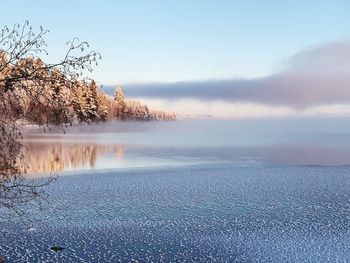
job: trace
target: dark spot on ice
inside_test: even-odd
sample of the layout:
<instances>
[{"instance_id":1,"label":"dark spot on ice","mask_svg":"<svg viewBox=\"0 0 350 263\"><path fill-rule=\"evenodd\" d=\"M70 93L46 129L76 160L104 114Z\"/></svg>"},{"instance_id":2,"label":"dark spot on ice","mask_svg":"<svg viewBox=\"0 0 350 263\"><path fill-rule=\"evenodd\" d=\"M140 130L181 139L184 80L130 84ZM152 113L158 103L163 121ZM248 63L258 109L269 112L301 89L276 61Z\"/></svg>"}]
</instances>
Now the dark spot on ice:
<instances>
[{"instance_id":1,"label":"dark spot on ice","mask_svg":"<svg viewBox=\"0 0 350 263\"><path fill-rule=\"evenodd\" d=\"M62 252L65 248L64 247L56 246L52 246L51 249L52 250L55 252ZM1 263L1 260L0 262Z\"/></svg>"}]
</instances>

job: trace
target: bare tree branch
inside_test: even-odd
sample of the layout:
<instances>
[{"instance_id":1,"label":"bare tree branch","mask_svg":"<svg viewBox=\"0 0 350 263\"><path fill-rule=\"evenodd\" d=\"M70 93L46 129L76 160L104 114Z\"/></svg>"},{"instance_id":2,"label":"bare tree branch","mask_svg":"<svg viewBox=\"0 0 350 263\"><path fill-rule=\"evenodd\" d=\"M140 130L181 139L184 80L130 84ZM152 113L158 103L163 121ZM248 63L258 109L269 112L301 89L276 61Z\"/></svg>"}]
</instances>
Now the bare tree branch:
<instances>
[{"instance_id":1,"label":"bare tree branch","mask_svg":"<svg viewBox=\"0 0 350 263\"><path fill-rule=\"evenodd\" d=\"M84 77L85 72L91 72L101 57L100 53L89 50L89 44L76 38L67 42L68 49L63 58L59 62L50 64L43 61L40 56L47 55L47 45L44 38L49 31L41 27L38 31L34 31L29 22L25 21L24 25L16 24L12 27L4 26L0 33L0 160L0 206L11 209L18 214L23 214L22 205L45 198L45 186L56 180L56 176L52 175L42 180L30 180L26 178L26 165L23 161L22 142L22 135L18 125L18 120L28 120L32 123L47 127L53 125L64 127L71 124L73 114L72 110L73 105L67 98L78 85L88 85L88 79Z\"/></svg>"}]
</instances>

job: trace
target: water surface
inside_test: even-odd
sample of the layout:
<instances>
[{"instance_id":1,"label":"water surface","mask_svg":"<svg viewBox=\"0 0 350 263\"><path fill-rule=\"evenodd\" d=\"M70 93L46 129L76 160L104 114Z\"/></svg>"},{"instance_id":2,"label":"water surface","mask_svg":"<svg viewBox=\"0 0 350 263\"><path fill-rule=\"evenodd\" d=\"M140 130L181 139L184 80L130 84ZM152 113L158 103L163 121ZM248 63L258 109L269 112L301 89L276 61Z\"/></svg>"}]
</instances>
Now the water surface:
<instances>
[{"instance_id":1,"label":"water surface","mask_svg":"<svg viewBox=\"0 0 350 263\"><path fill-rule=\"evenodd\" d=\"M50 171L58 172L76 170L129 168L209 164L226 162L242 166L267 165L328 165L337 166L350 164L350 121L343 119L336 120L310 119L296 119L287 121L276 119L270 120L185 120L173 122L124 122L107 124L75 126L64 130L49 131L44 133L42 129L36 129L26 130L25 141L27 148L25 161L28 165L27 172L44 174Z\"/></svg>"}]
</instances>

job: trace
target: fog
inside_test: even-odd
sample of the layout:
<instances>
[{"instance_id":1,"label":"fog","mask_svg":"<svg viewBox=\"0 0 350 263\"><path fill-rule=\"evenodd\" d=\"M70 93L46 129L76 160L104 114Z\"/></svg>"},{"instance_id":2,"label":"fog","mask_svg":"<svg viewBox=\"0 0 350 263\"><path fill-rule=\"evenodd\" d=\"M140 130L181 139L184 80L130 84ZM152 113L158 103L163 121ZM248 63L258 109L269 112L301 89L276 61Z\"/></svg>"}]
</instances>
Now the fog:
<instances>
[{"instance_id":1,"label":"fog","mask_svg":"<svg viewBox=\"0 0 350 263\"><path fill-rule=\"evenodd\" d=\"M33 172L47 172L49 167L56 167L57 171L81 169L105 169L189 165L221 163L230 163L247 166L266 165L350 165L350 121L345 118L309 118L279 119L234 120L184 120L172 122L121 122L92 125L80 125L65 129L65 133L60 130L53 130L43 133L41 128L26 129L24 139L28 149L27 159Z\"/></svg>"}]
</instances>

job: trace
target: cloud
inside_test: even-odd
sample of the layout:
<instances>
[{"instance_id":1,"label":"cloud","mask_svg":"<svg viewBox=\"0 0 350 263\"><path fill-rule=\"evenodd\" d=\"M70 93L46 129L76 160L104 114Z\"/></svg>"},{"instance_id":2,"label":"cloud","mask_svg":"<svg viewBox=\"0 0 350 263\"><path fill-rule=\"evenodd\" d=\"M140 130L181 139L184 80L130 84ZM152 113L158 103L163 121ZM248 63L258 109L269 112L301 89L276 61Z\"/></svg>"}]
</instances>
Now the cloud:
<instances>
[{"instance_id":1,"label":"cloud","mask_svg":"<svg viewBox=\"0 0 350 263\"><path fill-rule=\"evenodd\" d=\"M277 73L264 77L252 79L238 79L195 81L188 81L168 83L129 84L123 85L125 92L128 97L143 97L173 100L188 98L192 99L208 101L220 101L232 103L254 103L279 107L285 106L297 109L303 109L322 105L339 104L346 104L350 103L350 40L345 41L314 46L301 51L288 59L286 67Z\"/></svg>"},{"instance_id":2,"label":"cloud","mask_svg":"<svg viewBox=\"0 0 350 263\"><path fill-rule=\"evenodd\" d=\"M259 118L303 117L314 117L318 116L331 117L346 117L350 116L350 104L338 104L314 106L301 109L299 108L293 108L286 106L275 106L253 103L228 102L217 100L212 100L208 101L192 99L179 99L175 100L142 98L142 101L153 108L153 109L164 110L177 113L179 118L185 117L189 114L195 117L204 117L208 115L217 118L231 118L236 119Z\"/></svg>"}]
</instances>

